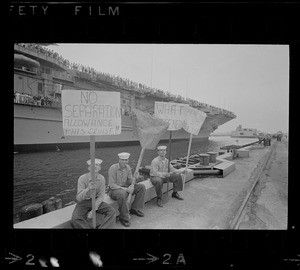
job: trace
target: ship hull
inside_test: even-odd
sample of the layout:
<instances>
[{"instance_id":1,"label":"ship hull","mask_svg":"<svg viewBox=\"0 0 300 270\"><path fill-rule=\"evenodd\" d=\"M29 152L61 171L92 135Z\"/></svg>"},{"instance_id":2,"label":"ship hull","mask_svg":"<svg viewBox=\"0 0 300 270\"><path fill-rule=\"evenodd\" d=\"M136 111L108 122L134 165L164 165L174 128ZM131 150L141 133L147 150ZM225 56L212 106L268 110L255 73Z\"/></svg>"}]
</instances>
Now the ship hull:
<instances>
[{"instance_id":1,"label":"ship hull","mask_svg":"<svg viewBox=\"0 0 300 270\"><path fill-rule=\"evenodd\" d=\"M257 136L253 135L248 135L250 136L244 135L246 136L241 135L237 136L239 135L233 136L235 135L231 135L232 138L257 138Z\"/></svg>"},{"instance_id":2,"label":"ship hull","mask_svg":"<svg viewBox=\"0 0 300 270\"><path fill-rule=\"evenodd\" d=\"M25 104L14 104L14 152L21 152L40 151L47 150L52 151L70 149L89 147L90 136L63 136L62 119L61 109L48 107L44 107ZM132 117L128 116L122 116L122 131L120 135L111 135L95 136L96 147L103 147L119 146L139 144L138 138L133 135ZM193 137L193 140L203 140L208 139L209 135L213 131L213 127L216 123L216 119L211 117L207 117L198 135ZM182 129L178 131L172 131L172 141L185 140L189 140L190 135ZM169 132L166 132L163 136L160 142L167 142L169 139ZM223 120L226 122L229 120Z\"/></svg>"},{"instance_id":3,"label":"ship hull","mask_svg":"<svg viewBox=\"0 0 300 270\"><path fill-rule=\"evenodd\" d=\"M28 59L26 63L19 61L20 57L15 57L14 72L14 152L28 151L57 150L88 147L90 140L89 136L64 136L63 131L61 101L62 90L73 90L112 91L120 92L120 107L122 115L122 127L121 134L111 135L95 136L96 147L105 146L114 146L134 144L140 143L133 133L133 120L131 116L133 109L138 109L145 112L154 113L155 101L187 103L183 98L152 88L113 76L94 71L88 70L77 65L70 67L63 58L51 53L38 44L15 44L14 49L17 54L21 54L22 59ZM207 139L214 130L219 126L235 118L234 113L200 102L189 100L189 104L196 109L206 112L207 116L197 136L193 136L193 140L200 140ZM190 134L182 129L178 131L172 131L172 141L181 140L189 140ZM169 132L166 132L161 139L161 143L169 140ZM39 62L40 67L32 66L32 60Z\"/></svg>"},{"instance_id":4,"label":"ship hull","mask_svg":"<svg viewBox=\"0 0 300 270\"><path fill-rule=\"evenodd\" d=\"M248 131L232 131L231 133L231 137L234 138L257 138L257 137L256 133Z\"/></svg>"}]
</instances>

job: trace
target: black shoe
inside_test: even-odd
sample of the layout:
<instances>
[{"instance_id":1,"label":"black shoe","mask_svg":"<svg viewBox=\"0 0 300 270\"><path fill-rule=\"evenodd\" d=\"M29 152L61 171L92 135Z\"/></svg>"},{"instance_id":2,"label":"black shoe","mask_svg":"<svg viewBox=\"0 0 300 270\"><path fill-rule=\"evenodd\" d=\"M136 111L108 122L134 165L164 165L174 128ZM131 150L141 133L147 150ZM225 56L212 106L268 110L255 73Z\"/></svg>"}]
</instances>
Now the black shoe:
<instances>
[{"instance_id":1,"label":"black shoe","mask_svg":"<svg viewBox=\"0 0 300 270\"><path fill-rule=\"evenodd\" d=\"M119 218L119 220L122 224L122 225L126 227L130 227L130 222L127 220L125 220L121 218Z\"/></svg>"},{"instance_id":2,"label":"black shoe","mask_svg":"<svg viewBox=\"0 0 300 270\"><path fill-rule=\"evenodd\" d=\"M159 207L163 207L162 202L162 201L159 197L157 200L157 204Z\"/></svg>"},{"instance_id":3,"label":"black shoe","mask_svg":"<svg viewBox=\"0 0 300 270\"><path fill-rule=\"evenodd\" d=\"M130 214L132 214L136 215L140 217L144 217L144 215L140 210L134 209L130 209Z\"/></svg>"},{"instance_id":4,"label":"black shoe","mask_svg":"<svg viewBox=\"0 0 300 270\"><path fill-rule=\"evenodd\" d=\"M179 200L183 200L182 196L181 198L180 196L177 192L173 192L172 195L172 197L178 199Z\"/></svg>"}]
</instances>

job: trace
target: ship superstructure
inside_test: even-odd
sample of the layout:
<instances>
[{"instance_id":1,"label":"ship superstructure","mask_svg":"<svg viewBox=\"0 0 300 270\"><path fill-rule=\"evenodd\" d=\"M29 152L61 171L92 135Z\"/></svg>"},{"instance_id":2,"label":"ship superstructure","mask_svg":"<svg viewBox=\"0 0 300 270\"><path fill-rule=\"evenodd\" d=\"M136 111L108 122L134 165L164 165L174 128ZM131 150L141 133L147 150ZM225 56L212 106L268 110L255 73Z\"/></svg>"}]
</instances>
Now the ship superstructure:
<instances>
[{"instance_id":1,"label":"ship superstructure","mask_svg":"<svg viewBox=\"0 0 300 270\"><path fill-rule=\"evenodd\" d=\"M14 45L15 58L14 65L14 151L30 151L46 149L50 150L79 147L89 145L89 138L84 136L64 136L62 126L61 94L64 89L101 91L119 91L121 97L122 131L120 135L110 136L96 136L96 145L113 145L133 143L138 143L138 139L133 134L132 109L138 109L152 114L154 110L154 101L185 103L207 113L206 119L196 139L207 139L211 133L219 126L235 118L235 113L190 99L186 99L158 89L154 89L145 85L113 75L97 71L93 68L70 62L41 44L18 43ZM183 130L173 131L172 140L178 140L189 139L189 134ZM163 139L168 139L167 133Z\"/></svg>"},{"instance_id":2,"label":"ship superstructure","mask_svg":"<svg viewBox=\"0 0 300 270\"><path fill-rule=\"evenodd\" d=\"M258 136L257 129L251 128L242 128L242 125L239 125L236 129L236 130L231 132L231 137L249 138L256 138Z\"/></svg>"}]
</instances>

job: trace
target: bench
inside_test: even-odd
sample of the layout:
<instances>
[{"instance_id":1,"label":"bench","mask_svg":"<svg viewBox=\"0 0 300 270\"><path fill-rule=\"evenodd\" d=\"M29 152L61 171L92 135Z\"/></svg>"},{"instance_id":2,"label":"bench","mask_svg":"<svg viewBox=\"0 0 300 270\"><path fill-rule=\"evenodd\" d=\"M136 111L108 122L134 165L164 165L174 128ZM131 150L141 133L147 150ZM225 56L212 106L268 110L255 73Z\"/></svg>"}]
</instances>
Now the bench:
<instances>
[{"instance_id":1,"label":"bench","mask_svg":"<svg viewBox=\"0 0 300 270\"><path fill-rule=\"evenodd\" d=\"M37 217L20 222L13 225L15 229L22 228L36 228L40 229L51 228L71 228L70 224L70 220L76 204L72 204L72 205L41 215ZM138 183L144 184L146 188L145 201L146 203L156 197L156 193L154 187L150 181L150 179L148 179ZM105 202L109 204L115 208L118 214L119 214L117 202L111 198L106 194L104 199L104 203ZM188 169L187 177L185 183L193 179L194 175L192 169ZM167 189L167 185L165 183L163 186L163 193L166 193ZM173 188L173 184L169 182L169 193ZM134 196L133 195L130 204L134 201Z\"/></svg>"}]
</instances>

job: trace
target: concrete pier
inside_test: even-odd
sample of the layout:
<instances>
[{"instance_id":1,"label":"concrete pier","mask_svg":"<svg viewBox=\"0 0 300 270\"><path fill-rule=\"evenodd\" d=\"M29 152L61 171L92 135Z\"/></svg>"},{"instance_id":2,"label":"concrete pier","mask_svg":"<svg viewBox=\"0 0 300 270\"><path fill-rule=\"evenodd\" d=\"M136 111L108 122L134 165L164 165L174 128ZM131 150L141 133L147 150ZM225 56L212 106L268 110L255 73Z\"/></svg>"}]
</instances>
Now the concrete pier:
<instances>
[{"instance_id":1,"label":"concrete pier","mask_svg":"<svg viewBox=\"0 0 300 270\"><path fill-rule=\"evenodd\" d=\"M154 199L146 203L144 210L145 217L131 216L131 226L128 228L123 227L119 222L115 224L117 229L229 229L244 201L251 191L259 174L265 166L272 153L275 155L281 155L285 150L285 146L280 142L272 141L272 145L264 147L263 145L248 148L249 152L249 157L239 157L233 160L235 163L236 169L232 172L223 178L202 178L194 179L186 183L184 191L178 193L184 198L183 202L170 197L164 195L164 204L163 208L158 208ZM287 159L280 159L283 164L279 169L283 171L279 175L286 175L287 165L286 167ZM287 209L282 206L280 215L286 217L287 213ZM282 229L287 220L283 218L283 223L278 225L278 229ZM274 170L278 170L275 163L268 165ZM274 230L274 227L269 228Z\"/></svg>"},{"instance_id":2,"label":"concrete pier","mask_svg":"<svg viewBox=\"0 0 300 270\"><path fill-rule=\"evenodd\" d=\"M234 229L239 228L244 229L253 223L253 215L244 214L241 224L239 218L253 190L259 205L263 203L268 211L257 211L257 220L264 220L266 214L273 223L264 223L263 229L285 229L287 224L287 142L278 142L273 140L271 146L253 145L238 149L236 157L229 153L217 156L217 165L213 166L222 173L217 177L213 175L207 175L207 177L198 177L190 168L183 191L178 192L185 199L181 201L171 197L171 192L164 194L162 209L156 205L156 196L155 191L148 180L143 181L147 190L147 198L145 198L144 217L131 216L131 226L127 228L123 227L121 223L117 221L115 229ZM15 224L13 228L70 228L69 223L75 204L61 209L47 213L41 216ZM266 169L269 176L256 192L254 188L258 182L259 177ZM117 209L116 202L107 197L106 202L111 204ZM274 194L281 194L280 198L274 200ZM261 191L266 186L266 192ZM255 229L261 229L257 225Z\"/></svg>"},{"instance_id":3,"label":"concrete pier","mask_svg":"<svg viewBox=\"0 0 300 270\"><path fill-rule=\"evenodd\" d=\"M287 230L288 210L288 151L287 143L283 137L282 141L274 142L274 149L251 194L249 197L248 203L241 213L241 215L234 229L249 229L253 230L258 229Z\"/></svg>"}]
</instances>

